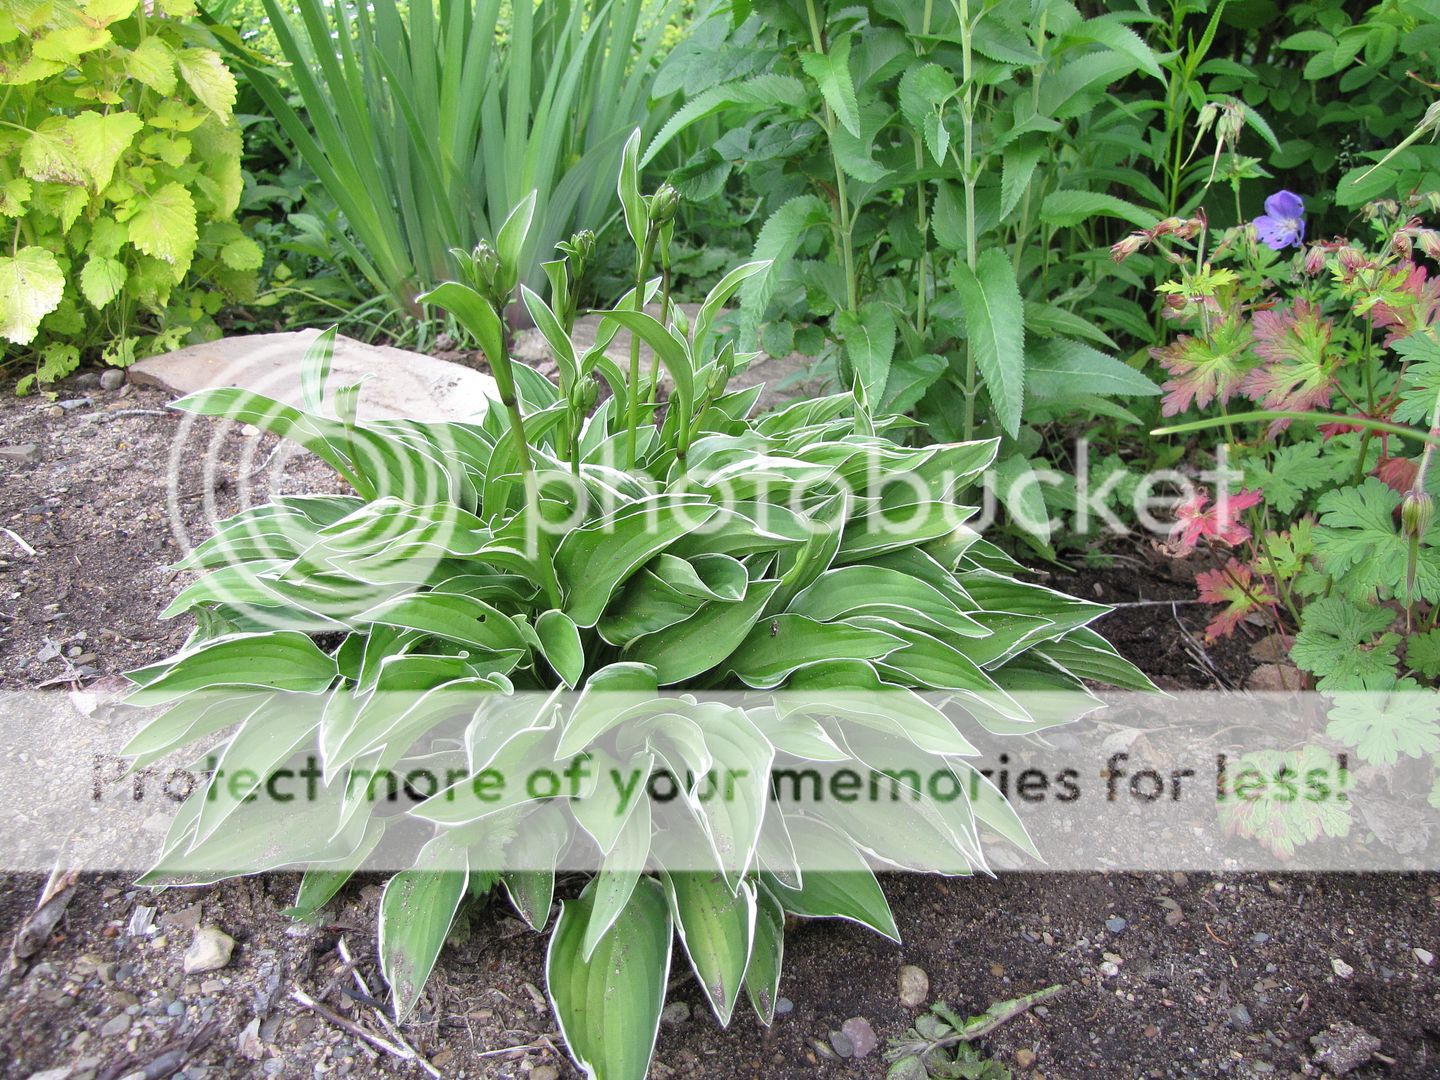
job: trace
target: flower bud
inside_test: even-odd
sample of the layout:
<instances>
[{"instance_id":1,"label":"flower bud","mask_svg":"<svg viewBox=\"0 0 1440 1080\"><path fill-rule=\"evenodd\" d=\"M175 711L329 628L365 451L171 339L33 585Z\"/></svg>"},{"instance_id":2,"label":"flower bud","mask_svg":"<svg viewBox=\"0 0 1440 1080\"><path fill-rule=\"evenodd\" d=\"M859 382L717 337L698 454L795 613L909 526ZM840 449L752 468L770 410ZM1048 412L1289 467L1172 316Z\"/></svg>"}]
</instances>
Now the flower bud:
<instances>
[{"instance_id":1,"label":"flower bud","mask_svg":"<svg viewBox=\"0 0 1440 1080\"><path fill-rule=\"evenodd\" d=\"M1403 535L1414 538L1424 537L1434 519L1434 502L1429 493L1413 489L1405 494L1401 507L1401 523Z\"/></svg>"},{"instance_id":2,"label":"flower bud","mask_svg":"<svg viewBox=\"0 0 1440 1080\"><path fill-rule=\"evenodd\" d=\"M598 400L599 392L599 385L594 375L586 373L575 386L574 397L581 413L588 414L595 406Z\"/></svg>"},{"instance_id":3,"label":"flower bud","mask_svg":"<svg viewBox=\"0 0 1440 1080\"><path fill-rule=\"evenodd\" d=\"M1303 263L1303 271L1308 275L1313 276L1319 274L1325 267L1325 251L1321 245L1316 244L1309 247L1305 255Z\"/></svg>"},{"instance_id":4,"label":"flower bud","mask_svg":"<svg viewBox=\"0 0 1440 1080\"><path fill-rule=\"evenodd\" d=\"M1422 229L1419 233L1417 239L1420 247L1426 256L1432 259L1440 259L1440 233L1432 229Z\"/></svg>"},{"instance_id":5,"label":"flower bud","mask_svg":"<svg viewBox=\"0 0 1440 1080\"><path fill-rule=\"evenodd\" d=\"M593 255L595 247L595 234L588 228L575 233L568 241L561 241L556 247L571 261L572 276L576 278L581 276L585 267Z\"/></svg>"},{"instance_id":6,"label":"flower bud","mask_svg":"<svg viewBox=\"0 0 1440 1080\"><path fill-rule=\"evenodd\" d=\"M1341 248L1338 253L1338 258L1340 265L1347 275L1351 275L1366 267L1367 261L1363 252L1358 248L1348 245Z\"/></svg>"},{"instance_id":7,"label":"flower bud","mask_svg":"<svg viewBox=\"0 0 1440 1080\"><path fill-rule=\"evenodd\" d=\"M667 182L663 182L650 199L650 220L653 227L657 229L667 224L674 219L680 200L680 192Z\"/></svg>"},{"instance_id":8,"label":"flower bud","mask_svg":"<svg viewBox=\"0 0 1440 1080\"><path fill-rule=\"evenodd\" d=\"M1122 262L1135 253L1143 246L1146 240L1146 236L1142 231L1130 234L1114 244L1110 249L1110 253L1113 260L1118 263Z\"/></svg>"}]
</instances>

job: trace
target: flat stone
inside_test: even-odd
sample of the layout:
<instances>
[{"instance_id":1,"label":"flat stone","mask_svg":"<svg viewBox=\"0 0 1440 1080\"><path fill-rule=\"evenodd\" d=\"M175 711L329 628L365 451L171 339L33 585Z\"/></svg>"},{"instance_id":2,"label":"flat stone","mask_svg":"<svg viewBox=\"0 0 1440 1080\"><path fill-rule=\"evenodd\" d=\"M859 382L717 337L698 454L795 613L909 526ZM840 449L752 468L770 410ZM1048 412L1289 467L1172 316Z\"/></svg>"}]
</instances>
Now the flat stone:
<instances>
[{"instance_id":1,"label":"flat stone","mask_svg":"<svg viewBox=\"0 0 1440 1080\"><path fill-rule=\"evenodd\" d=\"M1348 1020L1331 1024L1326 1031L1310 1038L1310 1042L1315 1049L1312 1059L1314 1064L1335 1076L1343 1076L1368 1062L1375 1052L1381 1049L1381 1041Z\"/></svg>"},{"instance_id":2,"label":"flat stone","mask_svg":"<svg viewBox=\"0 0 1440 1080\"><path fill-rule=\"evenodd\" d=\"M38 456L38 446L34 442L7 446L0 446L0 461L20 463L34 461Z\"/></svg>"},{"instance_id":3,"label":"flat stone","mask_svg":"<svg viewBox=\"0 0 1440 1080\"><path fill-rule=\"evenodd\" d=\"M485 411L487 401L497 395L494 380L487 374L458 364L391 347L370 345L338 336L332 359L328 386L333 390L370 376L360 395L359 414L362 419L397 417L427 420L468 420ZM215 387L240 386L296 406L303 405L300 385L301 359L320 331L309 329L296 332L228 337L141 360L126 370L133 384L156 386L180 396Z\"/></svg>"},{"instance_id":4,"label":"flat stone","mask_svg":"<svg viewBox=\"0 0 1440 1080\"><path fill-rule=\"evenodd\" d=\"M846 1020L842 1025L841 1032L851 1045L853 1058L865 1058L878 1047L878 1039L869 1021L862 1017L855 1017Z\"/></svg>"}]
</instances>

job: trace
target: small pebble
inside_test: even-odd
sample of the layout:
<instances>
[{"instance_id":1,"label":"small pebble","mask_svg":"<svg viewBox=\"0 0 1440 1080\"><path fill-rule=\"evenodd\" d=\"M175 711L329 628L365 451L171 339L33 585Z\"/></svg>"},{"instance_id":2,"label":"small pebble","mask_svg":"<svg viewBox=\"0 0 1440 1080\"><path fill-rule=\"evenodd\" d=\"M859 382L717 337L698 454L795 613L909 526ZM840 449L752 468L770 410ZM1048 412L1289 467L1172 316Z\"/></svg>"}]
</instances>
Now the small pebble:
<instances>
[{"instance_id":1,"label":"small pebble","mask_svg":"<svg viewBox=\"0 0 1440 1080\"><path fill-rule=\"evenodd\" d=\"M900 1004L910 1008L918 1008L925 1005L929 996L929 981L927 973L920 967L913 965L905 965L900 968L897 977Z\"/></svg>"},{"instance_id":2,"label":"small pebble","mask_svg":"<svg viewBox=\"0 0 1440 1080\"><path fill-rule=\"evenodd\" d=\"M1242 1003L1236 1005L1230 1009L1227 1023L1234 1029L1240 1031L1248 1030L1252 1025L1252 1017L1247 1007Z\"/></svg>"},{"instance_id":3,"label":"small pebble","mask_svg":"<svg viewBox=\"0 0 1440 1080\"><path fill-rule=\"evenodd\" d=\"M204 926L197 930L183 960L183 969L186 974L195 974L216 970L224 967L229 963L235 943L231 937L214 926Z\"/></svg>"},{"instance_id":4,"label":"small pebble","mask_svg":"<svg viewBox=\"0 0 1440 1080\"><path fill-rule=\"evenodd\" d=\"M1115 916L1106 920L1106 928L1112 933L1119 933L1124 931L1128 924L1126 918Z\"/></svg>"},{"instance_id":5,"label":"small pebble","mask_svg":"<svg viewBox=\"0 0 1440 1080\"><path fill-rule=\"evenodd\" d=\"M691 1016L691 1009L689 1005L681 1000L667 1004L664 1008L661 1015L662 1024L671 1025L681 1024L689 1020Z\"/></svg>"},{"instance_id":6,"label":"small pebble","mask_svg":"<svg viewBox=\"0 0 1440 1080\"><path fill-rule=\"evenodd\" d=\"M108 1020L100 1029L100 1036L107 1038L117 1038L128 1033L131 1026L131 1018L123 1013Z\"/></svg>"},{"instance_id":7,"label":"small pebble","mask_svg":"<svg viewBox=\"0 0 1440 1080\"><path fill-rule=\"evenodd\" d=\"M1433 965L1435 958L1433 953L1428 950L1418 947L1413 949L1413 953L1418 962L1425 966L1429 966Z\"/></svg>"},{"instance_id":8,"label":"small pebble","mask_svg":"<svg viewBox=\"0 0 1440 1080\"><path fill-rule=\"evenodd\" d=\"M1348 979L1354 975L1354 968L1341 958L1332 958L1331 965L1336 976L1343 979Z\"/></svg>"},{"instance_id":9,"label":"small pebble","mask_svg":"<svg viewBox=\"0 0 1440 1080\"><path fill-rule=\"evenodd\" d=\"M1022 1069L1028 1069L1035 1064L1036 1056L1035 1051L1023 1047L1016 1050L1015 1054L1015 1058L1017 1066Z\"/></svg>"},{"instance_id":10,"label":"small pebble","mask_svg":"<svg viewBox=\"0 0 1440 1080\"><path fill-rule=\"evenodd\" d=\"M794 1003L789 999L783 996L777 998L776 1002L775 1011L776 1015L786 1015L792 1012L794 1008Z\"/></svg>"},{"instance_id":11,"label":"small pebble","mask_svg":"<svg viewBox=\"0 0 1440 1080\"><path fill-rule=\"evenodd\" d=\"M122 370L111 368L100 374L99 384L102 389L108 391L118 390L125 382L125 375Z\"/></svg>"},{"instance_id":12,"label":"small pebble","mask_svg":"<svg viewBox=\"0 0 1440 1080\"><path fill-rule=\"evenodd\" d=\"M559 1072L554 1066L548 1065L539 1065L532 1069L529 1074L529 1080L559 1080Z\"/></svg>"}]
</instances>

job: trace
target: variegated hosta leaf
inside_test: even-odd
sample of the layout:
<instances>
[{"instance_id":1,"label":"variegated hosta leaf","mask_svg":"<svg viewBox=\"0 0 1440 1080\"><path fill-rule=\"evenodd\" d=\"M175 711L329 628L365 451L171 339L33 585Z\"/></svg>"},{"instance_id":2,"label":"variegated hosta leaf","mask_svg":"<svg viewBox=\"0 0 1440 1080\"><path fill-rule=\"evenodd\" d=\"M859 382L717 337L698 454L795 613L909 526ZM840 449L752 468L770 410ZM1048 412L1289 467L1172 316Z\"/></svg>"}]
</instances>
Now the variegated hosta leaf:
<instances>
[{"instance_id":1,"label":"variegated hosta leaf","mask_svg":"<svg viewBox=\"0 0 1440 1080\"><path fill-rule=\"evenodd\" d=\"M168 706L126 748L142 764L227 731L217 761L255 780L182 806L154 879L212 880L224 871L309 863L295 909L312 913L333 896L386 830L374 793L388 772L423 763L449 777L410 806L408 818L435 830L420 863L390 882L382 902L382 960L399 1016L415 1002L469 882L499 882L530 926L544 927L565 858L589 854L598 873L558 918L547 963L551 997L573 1057L592 1076L640 1080L658 1028L674 928L721 1023L729 1022L742 990L767 1024L778 992L785 916L847 919L899 937L871 863L959 874L985 869L981 827L1033 851L1020 819L999 791L967 762L975 729L1018 735L1070 720L1094 705L1085 682L1154 689L1090 627L1107 609L1019 579L1013 559L965 524L975 513L964 497L995 459L997 441L910 448L895 441L898 419L865 415L849 394L815 398L751 419L754 392L726 393L726 373L747 359L713 342L714 303L689 327L664 325L625 301L587 352L566 341L559 301L524 296L562 362L563 387L513 360L507 366L526 439L517 441L508 409L487 408L475 423L357 420L357 388L330 389L324 337L302 368L303 410L234 387L201 392L178 407L254 425L300 444L333 467L353 494L285 497L233 516L180 564L200 573L165 614L194 614L200 628L182 653L132 674L135 703ZM906 796L886 815L839 803L799 808L786 795L799 767L876 769ZM602 352L622 324L657 348L677 390L665 407ZM280 813L261 793L266 777L307 754L322 763L321 797ZM487 784L487 776L523 775L536 766L580 769L578 786L551 791ZM586 416L581 391L593 374L608 380L615 395ZM954 780L949 802L903 778L912 773ZM455 282L436 293L474 307L474 292ZM730 293L759 266L734 271L716 291ZM630 404L642 420L628 468ZM645 785L663 776L674 790L664 802ZM707 690L748 693L743 701L704 699ZM734 779L726 798L712 798L714 777ZM643 201L626 205L638 228L648 212ZM960 711L939 708L927 690L959 703ZM304 702L276 709L272 693Z\"/></svg>"}]
</instances>

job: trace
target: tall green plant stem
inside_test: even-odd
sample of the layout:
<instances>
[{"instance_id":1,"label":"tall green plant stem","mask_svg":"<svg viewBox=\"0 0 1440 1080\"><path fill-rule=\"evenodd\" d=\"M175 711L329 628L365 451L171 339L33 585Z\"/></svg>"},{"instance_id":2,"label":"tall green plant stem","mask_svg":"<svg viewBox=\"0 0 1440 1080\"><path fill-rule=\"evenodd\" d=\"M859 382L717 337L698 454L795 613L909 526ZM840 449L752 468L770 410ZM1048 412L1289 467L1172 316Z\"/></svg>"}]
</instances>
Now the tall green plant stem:
<instances>
[{"instance_id":1,"label":"tall green plant stem","mask_svg":"<svg viewBox=\"0 0 1440 1080\"><path fill-rule=\"evenodd\" d=\"M929 220L927 203L926 182L922 179L916 181L917 209L917 226L921 241L921 251L918 268L916 294L917 314L916 323L918 335L924 336L927 328L927 312L930 269ZM918 132L913 136L917 172L924 168L924 144L922 135ZM922 22L922 35L928 38L933 14L933 0L925 0ZM917 41L915 45L917 58L926 54L921 42Z\"/></svg>"},{"instance_id":2,"label":"tall green plant stem","mask_svg":"<svg viewBox=\"0 0 1440 1080\"><path fill-rule=\"evenodd\" d=\"M823 119L828 141L831 145L831 156L835 177L835 199L838 216L837 230L840 247L846 291L846 310L853 313L858 309L858 285L853 248L852 227L845 174L833 149L833 132L836 122L836 117L827 102L823 109ZM817 54L826 55L825 43L814 0L806 0L813 47Z\"/></svg>"},{"instance_id":3,"label":"tall green plant stem","mask_svg":"<svg viewBox=\"0 0 1440 1080\"><path fill-rule=\"evenodd\" d=\"M538 482L520 408L507 345L502 346L500 362L491 365L498 393L506 410L511 433L516 449L526 500L527 512L535 524L536 533L537 561L541 571L541 583L551 607L559 608L563 599L554 566L550 541L541 512Z\"/></svg>"},{"instance_id":4,"label":"tall green plant stem","mask_svg":"<svg viewBox=\"0 0 1440 1080\"><path fill-rule=\"evenodd\" d=\"M962 53L962 102L963 148L962 177L966 209L966 257L968 265L973 274L977 266L975 214L974 124L975 102L975 89L973 79L972 26L969 13L969 0L958 0ZM977 391L977 370L975 353L967 340L966 349L965 411L963 431L965 441L973 438L975 423L975 399Z\"/></svg>"},{"instance_id":5,"label":"tall green plant stem","mask_svg":"<svg viewBox=\"0 0 1440 1080\"><path fill-rule=\"evenodd\" d=\"M1433 430L1428 433L1416 428L1366 417L1345 416L1327 413L1295 410L1261 410L1214 418L1208 418L1154 429L1149 433L1154 436L1181 434L1248 422L1267 422L1279 419L1301 420L1319 423L1339 423L1394 435L1422 440L1428 445L1440 444L1440 434Z\"/></svg>"},{"instance_id":6,"label":"tall green plant stem","mask_svg":"<svg viewBox=\"0 0 1440 1080\"><path fill-rule=\"evenodd\" d=\"M629 373L630 396L627 425L627 452L629 467L633 469L637 461L637 438L639 422L640 373L639 360L640 337L632 332L631 337ZM647 225L644 242L637 256L634 289L633 309L638 312L643 311L646 279L656 240L656 229Z\"/></svg>"}]
</instances>

